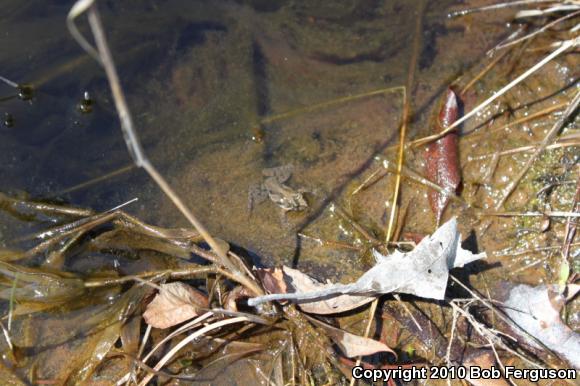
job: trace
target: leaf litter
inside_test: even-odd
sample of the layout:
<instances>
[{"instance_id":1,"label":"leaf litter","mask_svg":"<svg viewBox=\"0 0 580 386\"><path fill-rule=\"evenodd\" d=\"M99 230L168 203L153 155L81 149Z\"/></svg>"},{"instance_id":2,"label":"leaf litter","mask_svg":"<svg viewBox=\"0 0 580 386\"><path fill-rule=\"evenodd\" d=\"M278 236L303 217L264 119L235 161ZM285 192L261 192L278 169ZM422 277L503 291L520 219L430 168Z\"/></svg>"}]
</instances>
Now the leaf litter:
<instances>
[{"instance_id":1,"label":"leaf litter","mask_svg":"<svg viewBox=\"0 0 580 386\"><path fill-rule=\"evenodd\" d=\"M356 335L339 328L337 328L310 317L308 318L311 322L323 329L330 338L338 345L341 350L347 357L351 358L359 356L365 356L375 354L381 352L388 352L396 356L396 353L389 347L385 344L376 340Z\"/></svg>"},{"instance_id":2,"label":"leaf litter","mask_svg":"<svg viewBox=\"0 0 580 386\"><path fill-rule=\"evenodd\" d=\"M203 310L208 308L208 300L207 296L196 289L182 282L171 282L173 283L160 284L160 288L159 292L152 301L148 304L143 316L147 324L153 327L163 329L171 327L199 315Z\"/></svg>"},{"instance_id":3,"label":"leaf litter","mask_svg":"<svg viewBox=\"0 0 580 386\"><path fill-rule=\"evenodd\" d=\"M580 334L574 331L561 321L560 312L566 301L566 297L559 293L557 285L548 286L542 285L534 287L524 284L520 284L511 289L508 299L504 303L504 309L507 315L521 328L551 350L559 354L575 367L580 369ZM525 335L523 341L535 348L541 348L536 342Z\"/></svg>"},{"instance_id":4,"label":"leaf litter","mask_svg":"<svg viewBox=\"0 0 580 386\"><path fill-rule=\"evenodd\" d=\"M485 253L475 254L461 247L461 236L457 229L457 218L453 218L440 227L430 236L425 238L410 252L405 253L398 251L386 256L374 251L377 264L361 276L356 282L349 284L336 284L326 285L321 289L302 292L271 294L252 298L248 300L248 305L255 306L265 302L277 300L292 300L300 303L317 301L342 295L361 295L373 298L380 295L394 292L409 294L429 299L444 300L450 269L461 267L469 263L486 257ZM352 298L345 298L348 306L352 308ZM334 307L340 310L343 305L334 303Z\"/></svg>"},{"instance_id":5,"label":"leaf litter","mask_svg":"<svg viewBox=\"0 0 580 386\"><path fill-rule=\"evenodd\" d=\"M198 231L175 234L160 228L144 227L134 220L127 221L123 213L77 214L84 220L39 235L50 239L24 254L2 249L0 253L13 261L29 259L47 251L57 256L56 262L33 268L9 263L0 264L0 297L10 301L10 318L18 315L18 307L27 307L25 311L32 314L45 310L47 305L69 307L67 303L85 298L98 287L113 286L106 296L110 301L122 291L121 284L137 282L111 305L104 304L98 317L90 318L78 326L86 335L95 331L82 356L75 357L73 371L58 379L30 380L55 383L61 379L74 383L87 383L107 356L118 354L115 345L120 336L124 349L134 353L137 349L138 330L130 339L122 339L124 326L129 326L128 318L145 303L147 285L161 289L142 316L149 325L135 358L129 357L148 374L130 372L124 379L145 385L155 376L170 378L189 366L178 367L178 362L209 367L220 361L198 352L183 354L180 349L205 343L231 345L236 340L272 334L279 326L287 338L268 342L276 346L272 368L276 366L275 384L293 384L298 379L303 384L317 384L313 369L323 361L336 366L335 352L326 348L333 342L348 358L394 351L384 343L351 333L296 311L294 305L285 303L281 319L278 306L265 305L248 311L241 299L250 297L248 305L257 305L274 300L289 300L297 302L302 311L311 314L327 315L349 311L375 300L380 294L405 293L428 299L445 299L449 270L486 257L486 253L474 254L462 248L456 218L452 219L425 238L409 253L397 251L387 256L373 250L376 265L351 284L321 283L302 272L291 268L249 270L227 245L212 237L180 201L142 153L131 123L123 120L129 149L137 165L144 167L176 204ZM64 269L64 258L73 252L71 247L87 230L109 221L115 230L93 238L93 248L98 251L109 248L134 252L141 258L143 250L188 259L193 253L213 264L202 268L197 264L176 268L169 264L160 271L102 278L55 272L54 268ZM532 336L577 367L578 337L560 318L559 313L564 300L559 292L545 287L515 286L504 305L505 313ZM449 90L439 116L436 134L413 142L424 144L434 139L429 146L426 174L440 189L428 193L430 204L439 224L448 201L458 186L460 166L457 162L457 102ZM464 335L454 341L462 341L469 336L466 330L456 326L456 317L488 339L483 345L492 348L496 356L486 360L486 367L502 362L495 345L505 353L510 350L499 343L499 335L493 323L485 324L478 319L481 315L468 307L477 300L493 310L486 302L475 296L462 304L460 298L447 302L455 311L448 352L452 351L454 333ZM146 363L149 357L140 358L152 335L166 335L162 342L192 329L196 330L176 345L152 368ZM562 52L579 44L577 38L565 44L460 120L464 121ZM92 1L79 1L75 7L78 15L87 9L93 33L98 30L100 22ZM95 33L99 52L94 51L110 74L113 65L102 34ZM152 282L199 277L207 278L205 286L208 296L182 281L159 285ZM259 343L243 342L252 346L235 353L234 360L267 347L262 339ZM158 331L150 335L151 327L165 329L196 317L172 332ZM574 223L570 214L566 245L572 245ZM119 112L122 118L131 117L123 101ZM413 317L419 338L427 333ZM258 276L269 295L264 296L253 274ZM197 245L203 238L213 250L207 250ZM570 275L560 285L570 287L574 276ZM326 384L335 384L328 370ZM19 337L11 331L9 321L7 336ZM10 376L12 370L1 369L1 374ZM60 212L67 208L43 207ZM457 365L447 355L447 365ZM434 364L441 364L437 358L427 359ZM169 367L171 372L161 372L162 367ZM231 289L231 281L241 284ZM306 333L296 338L296 330ZM470 334L466 344L473 344ZM222 369L216 365L216 376ZM263 318L252 313L261 312ZM437 329L435 322L426 318Z\"/></svg>"}]
</instances>

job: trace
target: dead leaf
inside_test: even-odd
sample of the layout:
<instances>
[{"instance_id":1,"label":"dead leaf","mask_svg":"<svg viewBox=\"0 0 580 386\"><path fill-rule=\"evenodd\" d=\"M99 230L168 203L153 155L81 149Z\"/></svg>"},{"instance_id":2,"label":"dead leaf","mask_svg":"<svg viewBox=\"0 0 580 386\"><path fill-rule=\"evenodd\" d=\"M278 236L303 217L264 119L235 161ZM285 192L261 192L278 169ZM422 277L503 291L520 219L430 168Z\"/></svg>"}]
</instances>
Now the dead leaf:
<instances>
[{"instance_id":1,"label":"dead leaf","mask_svg":"<svg viewBox=\"0 0 580 386\"><path fill-rule=\"evenodd\" d=\"M257 268L255 270L256 274L260 280L265 290L270 293L283 293L287 292L287 288L286 284L284 280L284 274L281 268Z\"/></svg>"},{"instance_id":2,"label":"dead leaf","mask_svg":"<svg viewBox=\"0 0 580 386\"><path fill-rule=\"evenodd\" d=\"M510 291L508 299L504 303L506 313L514 323L551 350L557 353L577 369L580 369L580 336L560 320L560 310L566 300L558 291L557 286L547 286L543 285L535 287L522 284L515 287ZM524 341L532 347L541 348L537 342L523 335Z\"/></svg>"},{"instance_id":3,"label":"dead leaf","mask_svg":"<svg viewBox=\"0 0 580 386\"><path fill-rule=\"evenodd\" d=\"M331 338L339 347L346 356L350 358L361 356L371 355L380 352L388 352L394 354L396 357L396 353L389 347L383 343L378 341L353 334L346 331L329 325L311 317L306 318L324 330L327 336Z\"/></svg>"},{"instance_id":4,"label":"dead leaf","mask_svg":"<svg viewBox=\"0 0 580 386\"><path fill-rule=\"evenodd\" d=\"M449 192L455 193L461 181L460 169L458 155L457 133L452 131L428 146L426 153L426 170L427 178ZM457 120L459 108L456 93L449 88L446 93L444 102L439 114L437 126L434 131L436 133L449 126ZM439 224L443 213L450 199L449 196L431 189L428 194L430 206L436 217L436 223Z\"/></svg>"},{"instance_id":5,"label":"dead leaf","mask_svg":"<svg viewBox=\"0 0 580 386\"><path fill-rule=\"evenodd\" d=\"M330 299L342 295L355 295L372 298L379 295L393 292L406 293L426 298L441 300L444 299L450 268L461 267L470 262L486 257L486 253L474 254L461 248L456 219L452 218L438 229L434 234L423 239L412 252L404 253L397 251L388 256L384 256L375 251L374 255L378 263L359 278L355 283L347 284L332 284L302 292L272 294L248 299L248 305L254 306L267 301L280 300L294 300L301 304Z\"/></svg>"},{"instance_id":6,"label":"dead leaf","mask_svg":"<svg viewBox=\"0 0 580 386\"><path fill-rule=\"evenodd\" d=\"M168 328L190 319L200 314L201 310L208 307L208 300L206 295L192 287L181 282L173 282L160 285L161 289L154 299L149 303L143 316L147 324L153 327L163 329Z\"/></svg>"},{"instance_id":7,"label":"dead leaf","mask_svg":"<svg viewBox=\"0 0 580 386\"><path fill-rule=\"evenodd\" d=\"M248 298L253 294L249 290L242 286L238 286L233 289L227 293L223 303L225 309L231 311L238 312L238 301L244 298Z\"/></svg>"},{"instance_id":8,"label":"dead leaf","mask_svg":"<svg viewBox=\"0 0 580 386\"><path fill-rule=\"evenodd\" d=\"M348 311L354 309L371 302L375 298L364 295L355 295L345 294L323 300L299 304L299 307L305 312L323 315L334 314ZM284 266L282 270L284 275L285 283L292 292L308 292L313 291L322 290L333 285L321 283L309 276L295 269Z\"/></svg>"}]
</instances>

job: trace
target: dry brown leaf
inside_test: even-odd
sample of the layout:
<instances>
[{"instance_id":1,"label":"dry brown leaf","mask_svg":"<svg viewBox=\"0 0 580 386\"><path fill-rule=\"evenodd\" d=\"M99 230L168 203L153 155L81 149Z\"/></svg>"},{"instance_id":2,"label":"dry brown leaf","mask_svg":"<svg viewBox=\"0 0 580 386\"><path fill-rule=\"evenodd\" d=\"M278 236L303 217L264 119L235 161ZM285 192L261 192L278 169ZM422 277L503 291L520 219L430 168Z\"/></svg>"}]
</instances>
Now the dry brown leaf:
<instances>
[{"instance_id":1,"label":"dry brown leaf","mask_svg":"<svg viewBox=\"0 0 580 386\"><path fill-rule=\"evenodd\" d=\"M312 322L323 329L327 335L329 337L335 342L346 356L350 358L361 356L371 355L380 352L388 352L396 355L392 349L383 343L372 339L352 334L343 330L329 325L313 318L307 317Z\"/></svg>"},{"instance_id":2,"label":"dry brown leaf","mask_svg":"<svg viewBox=\"0 0 580 386\"><path fill-rule=\"evenodd\" d=\"M270 293L286 293L288 290L287 286L284 280L284 274L282 269L278 268L256 268L256 274L260 280L265 290Z\"/></svg>"},{"instance_id":3,"label":"dry brown leaf","mask_svg":"<svg viewBox=\"0 0 580 386\"><path fill-rule=\"evenodd\" d=\"M206 295L188 285L181 282L173 282L160 285L161 289L154 299L149 303L143 316L147 324L153 327L163 329L168 328L190 319L200 314L202 308L208 308L208 300Z\"/></svg>"}]
</instances>

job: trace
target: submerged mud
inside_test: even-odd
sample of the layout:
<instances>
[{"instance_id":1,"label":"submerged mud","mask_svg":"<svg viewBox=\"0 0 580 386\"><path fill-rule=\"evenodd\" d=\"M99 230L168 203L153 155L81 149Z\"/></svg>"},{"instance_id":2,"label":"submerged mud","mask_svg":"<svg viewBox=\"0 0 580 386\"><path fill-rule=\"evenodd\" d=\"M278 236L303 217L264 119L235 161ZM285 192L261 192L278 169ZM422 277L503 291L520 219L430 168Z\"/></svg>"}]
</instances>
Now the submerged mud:
<instances>
[{"instance_id":1,"label":"submerged mud","mask_svg":"<svg viewBox=\"0 0 580 386\"><path fill-rule=\"evenodd\" d=\"M420 1L373 2L357 0L346 2L226 1L222 2L104 3L101 8L121 76L147 153L213 235L225 240L252 265L289 265L325 280L351 282L375 263L370 252L385 240L395 179L392 173L403 110L403 86L410 70L415 22L421 17L422 36L413 87L406 90L411 100L408 140L431 134L441 94L451 85L464 88L488 62L484 53L514 30L505 24L514 14L507 10L452 19L446 17L457 1L428 2L421 13ZM56 1L47 11L48 19L34 6L9 3L2 18L10 34L1 38L9 54L2 58L4 76L36 86L33 101L14 98L0 102L13 119L0 130L1 185L14 196L37 198L105 210L138 196L139 202L122 209L158 226L188 226L184 219L143 173L131 167L101 69L85 57L67 35L62 18L68 9ZM551 283L561 281L561 248L567 218L547 217L491 216L503 190L526 161L526 152L501 153L539 142L562 111L557 107L568 100L577 87L577 70L573 55L563 55L460 128L458 149L463 183L458 197L442 214L443 220L457 215L469 249L488 252L488 262L470 266L460 278L493 299L503 296L512 283ZM35 379L50 380L87 374L100 364L96 359L83 369L83 360L100 355L99 344L114 345L117 334L131 335L122 323L138 324L126 347L135 347L139 336L139 304L149 293L120 287L109 290L88 290L79 302L68 306L29 306L21 311L35 315L15 323L18 373L35 370ZM79 276L110 276L184 267L167 256L189 256L189 251L123 232L98 239L82 259L68 258L60 266ZM578 177L578 147L563 146L545 151L500 211L570 211ZM419 329L397 302L387 300L380 315L377 332L408 361L423 360L438 363L446 352L452 315L441 303L406 300L417 305L417 320L438 331L431 335ZM533 54L515 50L460 96L466 112L544 56L551 37L539 37L531 46ZM411 179L407 171L400 192L399 234L418 238L435 230L437 221L428 204L428 187ZM270 199L248 206L252 186L263 184L264 170L292 164L292 175L282 183L291 191L300 192L308 203L286 211ZM39 216L24 208L16 216L5 206L0 219L2 255L7 256L18 238L63 222L66 217ZM250 359L233 363L226 372L203 370L224 382L261 380ZM406 170L425 176L425 148L419 147L405 150ZM317 380L336 381L345 379L327 370L313 351L308 355ZM103 385L128 370L129 360L112 361L101 373ZM337 318L336 324L364 333L362 313ZM271 354L289 337L272 334L252 342L268 346ZM122 168L122 173L90 186L67 191L74 185ZM566 316L572 328L578 328L578 314L573 303ZM80 110L86 90L94 103L90 114ZM171 370L194 369L187 354ZM304 330L302 340L314 339L305 322L287 329ZM9 37L22 32L30 44L22 48ZM513 123L545 109L552 109L542 117L519 124ZM40 18L52 34L39 40ZM561 135L574 134L578 124L571 122ZM467 336L471 331L465 320L458 331ZM78 358L69 367L61 365L66 357ZM468 296L453 284L452 295ZM577 246L572 246L569 254L577 257ZM265 369L268 360L257 360Z\"/></svg>"}]
</instances>

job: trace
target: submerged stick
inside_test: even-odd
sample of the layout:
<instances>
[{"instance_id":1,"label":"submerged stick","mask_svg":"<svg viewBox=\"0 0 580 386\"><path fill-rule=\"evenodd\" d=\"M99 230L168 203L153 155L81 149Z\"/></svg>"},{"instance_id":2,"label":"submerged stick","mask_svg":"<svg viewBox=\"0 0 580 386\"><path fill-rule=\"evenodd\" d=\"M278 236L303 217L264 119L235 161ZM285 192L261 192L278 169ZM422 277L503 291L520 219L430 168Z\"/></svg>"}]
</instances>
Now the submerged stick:
<instances>
[{"instance_id":1,"label":"submerged stick","mask_svg":"<svg viewBox=\"0 0 580 386\"><path fill-rule=\"evenodd\" d=\"M220 264L232 273L236 280L257 294L261 295L262 291L256 283L251 280L229 259L225 250L211 235L204 226L195 216L173 190L163 177L149 161L144 152L134 126L133 122L118 76L110 50L108 46L96 5L94 0L78 0L73 6L67 18L67 24L72 35L87 52L93 56L102 64L105 70L119 117L124 138L129 152L136 166L143 168L158 185L216 253L220 260ZM96 51L80 33L74 23L75 18L85 12L88 12L88 19L97 47Z\"/></svg>"}]
</instances>

